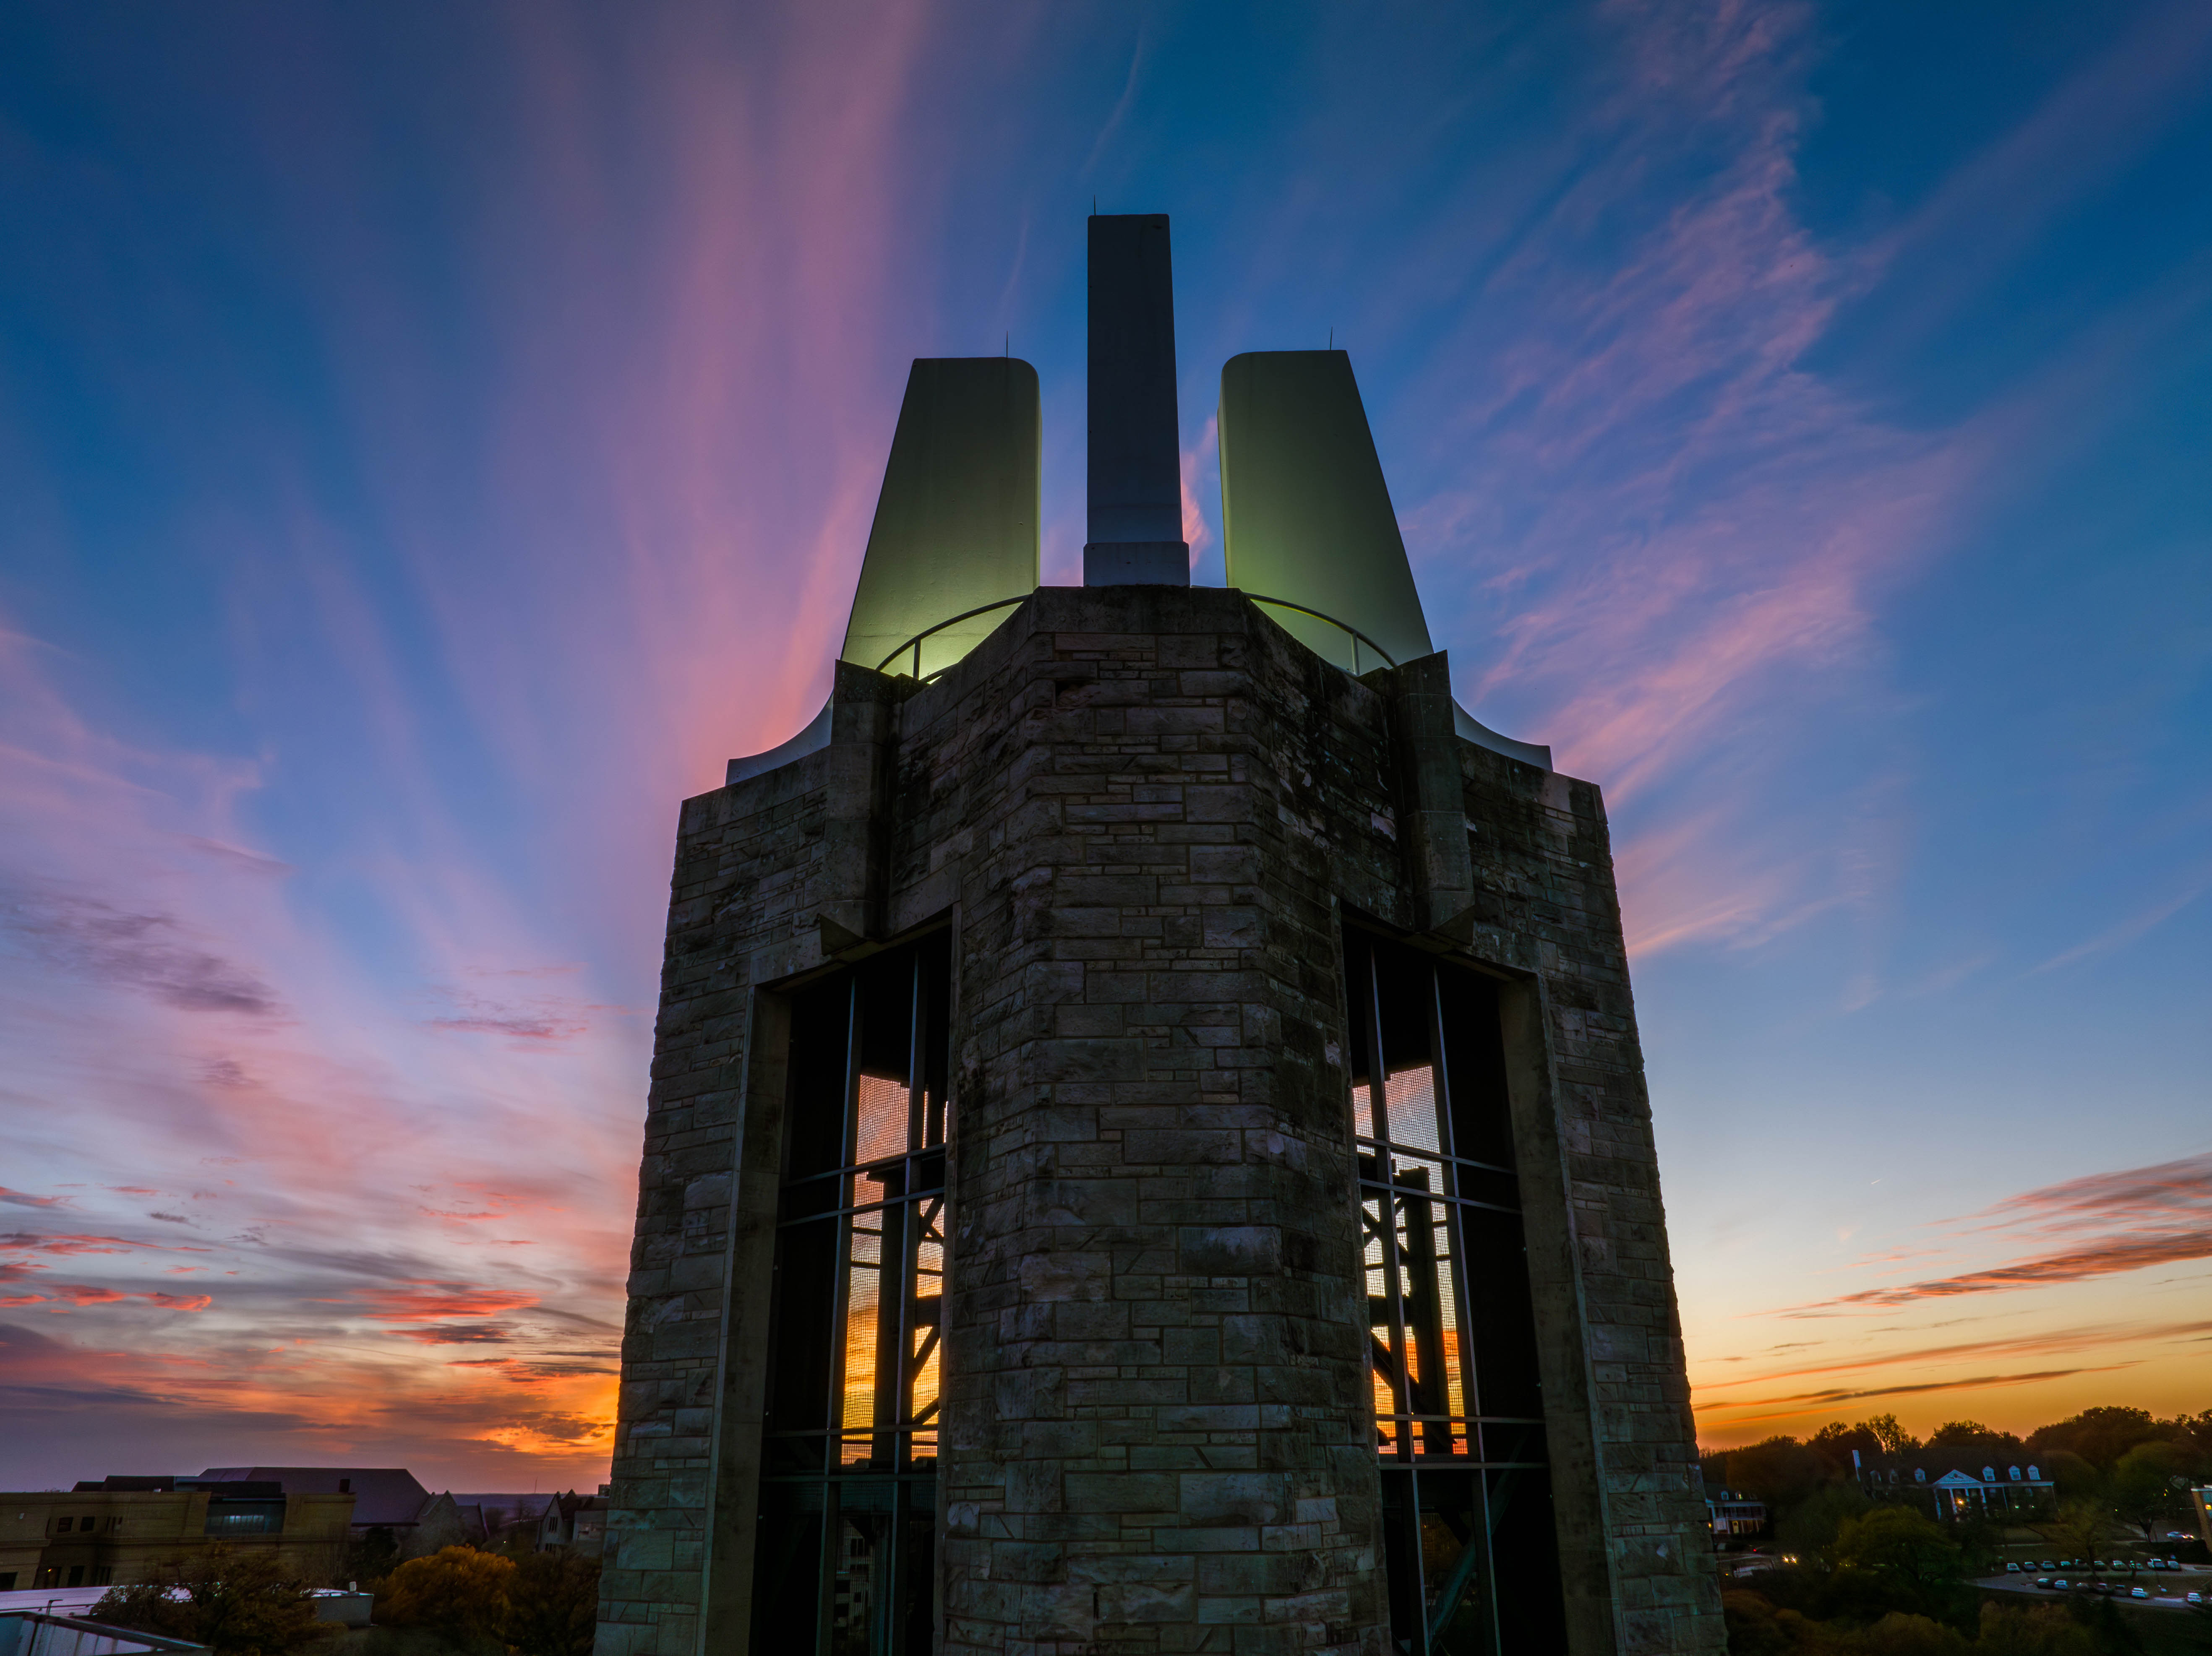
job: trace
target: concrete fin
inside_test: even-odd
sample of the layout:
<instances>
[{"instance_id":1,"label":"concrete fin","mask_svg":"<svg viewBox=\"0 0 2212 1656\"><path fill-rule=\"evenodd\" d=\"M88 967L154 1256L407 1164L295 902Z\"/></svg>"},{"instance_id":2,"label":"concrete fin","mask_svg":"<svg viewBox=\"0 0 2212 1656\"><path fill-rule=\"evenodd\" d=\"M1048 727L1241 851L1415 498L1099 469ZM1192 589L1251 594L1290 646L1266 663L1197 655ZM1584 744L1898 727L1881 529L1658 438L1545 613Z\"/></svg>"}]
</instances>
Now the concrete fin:
<instances>
[{"instance_id":1,"label":"concrete fin","mask_svg":"<svg viewBox=\"0 0 2212 1656\"><path fill-rule=\"evenodd\" d=\"M1358 629L1399 664L1431 653L1432 644L1348 354L1333 350L1243 353L1223 367L1218 425L1227 583L1231 587L1300 604ZM1364 645L1355 664L1352 640L1340 628L1286 609L1262 606L1265 613L1323 658L1358 672L1382 664Z\"/></svg>"},{"instance_id":2,"label":"concrete fin","mask_svg":"<svg viewBox=\"0 0 2212 1656\"><path fill-rule=\"evenodd\" d=\"M840 659L873 670L916 633L979 607L1028 595L1038 585L1041 416L1037 374L1032 365L1018 358L916 359L910 371ZM1008 616L1001 609L954 623L921 642L920 671L924 676L956 663ZM883 670L912 674L915 664L910 651Z\"/></svg>"}]
</instances>

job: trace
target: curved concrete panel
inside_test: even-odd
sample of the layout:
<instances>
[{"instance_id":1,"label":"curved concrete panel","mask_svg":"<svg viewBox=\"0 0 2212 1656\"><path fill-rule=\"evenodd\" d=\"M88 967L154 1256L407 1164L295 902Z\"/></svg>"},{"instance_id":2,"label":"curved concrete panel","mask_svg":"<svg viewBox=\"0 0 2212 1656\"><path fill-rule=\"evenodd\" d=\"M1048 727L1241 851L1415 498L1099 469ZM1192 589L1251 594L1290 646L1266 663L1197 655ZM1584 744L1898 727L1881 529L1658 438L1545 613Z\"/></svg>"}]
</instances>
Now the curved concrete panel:
<instances>
[{"instance_id":1,"label":"curved concrete panel","mask_svg":"<svg viewBox=\"0 0 2212 1656\"><path fill-rule=\"evenodd\" d=\"M1036 370L1019 358L983 358L915 360L899 416L841 658L872 670L914 634L964 611L1029 593L1038 585L1041 415ZM958 622L922 642L921 673L925 676L955 663L1006 618L998 612ZM886 670L914 672L911 654Z\"/></svg>"},{"instance_id":2,"label":"curved concrete panel","mask_svg":"<svg viewBox=\"0 0 2212 1656\"><path fill-rule=\"evenodd\" d=\"M1307 606L1358 628L1401 664L1432 653L1432 644L1348 355L1341 350L1246 353L1232 358L1223 368L1218 426L1227 584L1234 588ZM1277 610L1270 617L1331 663L1354 669L1351 639L1324 622ZM1358 670L1377 665L1363 652Z\"/></svg>"}]
</instances>

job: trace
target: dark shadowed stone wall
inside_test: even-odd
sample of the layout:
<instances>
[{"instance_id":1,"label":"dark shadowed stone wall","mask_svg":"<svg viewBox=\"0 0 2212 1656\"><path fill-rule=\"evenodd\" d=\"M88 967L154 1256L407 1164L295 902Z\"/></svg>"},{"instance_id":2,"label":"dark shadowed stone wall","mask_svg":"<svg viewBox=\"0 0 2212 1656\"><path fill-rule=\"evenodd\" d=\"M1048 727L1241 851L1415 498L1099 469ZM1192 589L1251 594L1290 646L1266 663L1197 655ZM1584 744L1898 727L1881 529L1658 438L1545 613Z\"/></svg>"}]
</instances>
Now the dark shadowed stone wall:
<instances>
[{"instance_id":1,"label":"dark shadowed stone wall","mask_svg":"<svg viewBox=\"0 0 2212 1656\"><path fill-rule=\"evenodd\" d=\"M945 1652L1382 1652L1388 1648L1345 1045L1341 928L1347 913L1491 972L1504 1009L1574 1653L1717 1651L1721 1645L1650 1129L1599 792L1456 738L1442 656L1356 680L1308 652L1233 591L1131 587L1042 590L969 658L928 687L841 666L830 745L778 770L686 801L681 819L633 1262L599 1647L602 1656L720 1656L744 1647L781 1116L784 994L791 980L933 924L953 931L955 1089L939 1562Z\"/></svg>"}]
</instances>

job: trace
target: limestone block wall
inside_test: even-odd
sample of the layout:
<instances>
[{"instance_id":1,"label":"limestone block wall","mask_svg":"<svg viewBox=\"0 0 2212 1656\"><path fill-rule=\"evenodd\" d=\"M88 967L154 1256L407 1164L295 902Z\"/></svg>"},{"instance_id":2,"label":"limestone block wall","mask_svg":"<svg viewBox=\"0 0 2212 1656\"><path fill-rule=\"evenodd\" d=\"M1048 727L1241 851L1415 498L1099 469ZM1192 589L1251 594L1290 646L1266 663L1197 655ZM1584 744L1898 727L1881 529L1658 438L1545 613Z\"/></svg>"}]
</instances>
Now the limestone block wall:
<instances>
[{"instance_id":1,"label":"limestone block wall","mask_svg":"<svg viewBox=\"0 0 2212 1656\"><path fill-rule=\"evenodd\" d=\"M1383 1650L1388 1616L1378 1574L1379 1493L1367 1422L1364 1302L1340 1044L1344 1015L1328 847L1312 834L1315 753L1382 752L1382 702L1339 675L1334 707L1320 665L1230 594L1150 590L1041 593L1030 634L981 676L975 698L1006 710L1017 739L966 743L998 726L919 696L907 707L899 797L920 804L908 857L949 840L970 847L959 897L960 999L947 1422L940 1465L945 1652Z\"/></svg>"},{"instance_id":2,"label":"limestone block wall","mask_svg":"<svg viewBox=\"0 0 2212 1656\"><path fill-rule=\"evenodd\" d=\"M781 982L868 939L940 922L954 931L956 1087L940 1559L946 1651L1381 1651L1387 1647L1351 1156L1340 935L1347 913L1492 966L1506 980L1519 1136L1553 1156L1524 1174L1576 1656L1719 1648L1656 1175L1598 792L1456 740L1441 658L1357 681L1315 658L1237 594L1206 589L1043 589L959 667L923 688L842 667L830 748L683 806L634 1257L599 1644L603 1656L742 1650L760 1420L759 1374L781 1128Z\"/></svg>"},{"instance_id":3,"label":"limestone block wall","mask_svg":"<svg viewBox=\"0 0 2212 1656\"><path fill-rule=\"evenodd\" d=\"M1603 1503L1602 1553L1623 1653L1715 1651L1724 1647L1651 1126L1603 802L1596 786L1462 743L1458 746L1474 900L1464 931L1468 956L1528 973L1540 991L1529 1008L1540 1019L1549 1077L1540 1125L1559 1143L1566 1186L1568 1230L1547 1283L1531 1213L1532 1269L1553 1304L1577 1304L1589 1377L1594 1485Z\"/></svg>"}]
</instances>

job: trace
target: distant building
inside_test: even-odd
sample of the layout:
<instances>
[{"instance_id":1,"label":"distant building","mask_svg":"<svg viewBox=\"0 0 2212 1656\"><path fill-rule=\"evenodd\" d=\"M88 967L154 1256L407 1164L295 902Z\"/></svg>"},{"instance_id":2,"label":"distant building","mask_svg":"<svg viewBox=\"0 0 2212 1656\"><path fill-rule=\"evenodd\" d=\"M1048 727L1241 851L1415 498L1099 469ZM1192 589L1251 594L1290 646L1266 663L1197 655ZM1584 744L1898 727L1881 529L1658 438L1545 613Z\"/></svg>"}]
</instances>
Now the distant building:
<instances>
[{"instance_id":1,"label":"distant building","mask_svg":"<svg viewBox=\"0 0 2212 1656\"><path fill-rule=\"evenodd\" d=\"M289 1494L275 1481L159 1477L115 1477L79 1483L73 1490L0 1494L0 1590L104 1586L152 1580L163 1568L216 1544L276 1550L289 1572L319 1584L331 1580L340 1565L355 1501L344 1492Z\"/></svg>"},{"instance_id":2,"label":"distant building","mask_svg":"<svg viewBox=\"0 0 2212 1656\"><path fill-rule=\"evenodd\" d=\"M601 1495L580 1495L572 1491L555 1498L541 1520L538 1544L539 1550L567 1549L587 1556L599 1557L603 1550L609 1501Z\"/></svg>"},{"instance_id":3,"label":"distant building","mask_svg":"<svg viewBox=\"0 0 2212 1656\"><path fill-rule=\"evenodd\" d=\"M556 1495L536 1493L453 1492L459 1513L473 1544L510 1550L519 1546L541 1550L540 1532L547 1512L559 1498Z\"/></svg>"},{"instance_id":4,"label":"distant building","mask_svg":"<svg viewBox=\"0 0 2212 1656\"><path fill-rule=\"evenodd\" d=\"M286 1495L347 1495L354 1498L351 1537L363 1540L380 1531L389 1534L403 1559L427 1556L446 1546L481 1541L483 1531L480 1517L473 1525L461 1513L457 1498L449 1492L433 1495L404 1468L368 1468L273 1466L207 1469L201 1479L252 1480L276 1483Z\"/></svg>"},{"instance_id":5,"label":"distant building","mask_svg":"<svg viewBox=\"0 0 2212 1656\"><path fill-rule=\"evenodd\" d=\"M1715 1540L1750 1536L1764 1531L1769 1521L1768 1509L1763 1501L1723 1488L1707 1484L1704 1495Z\"/></svg>"},{"instance_id":6,"label":"distant building","mask_svg":"<svg viewBox=\"0 0 2212 1656\"><path fill-rule=\"evenodd\" d=\"M1901 1458L1899 1463L1858 1466L1856 1476L1862 1487L1879 1497L1924 1504L1933 1517L1946 1521L1985 1517L2046 1513L2056 1507L2057 1485L2035 1463L1995 1456L1970 1444L1960 1448L1937 1445Z\"/></svg>"}]
</instances>

